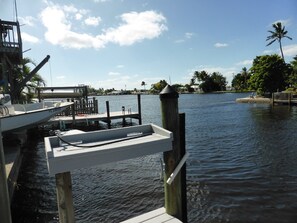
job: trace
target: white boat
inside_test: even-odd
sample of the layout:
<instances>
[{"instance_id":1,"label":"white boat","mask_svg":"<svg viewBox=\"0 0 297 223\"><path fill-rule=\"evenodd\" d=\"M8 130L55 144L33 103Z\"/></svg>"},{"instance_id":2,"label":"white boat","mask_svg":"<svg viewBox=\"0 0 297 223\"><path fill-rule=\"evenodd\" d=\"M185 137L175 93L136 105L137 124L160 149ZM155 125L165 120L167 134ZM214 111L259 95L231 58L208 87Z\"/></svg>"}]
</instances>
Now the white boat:
<instances>
[{"instance_id":1,"label":"white boat","mask_svg":"<svg viewBox=\"0 0 297 223\"><path fill-rule=\"evenodd\" d=\"M32 127L36 126L47 121L52 117L66 109L66 108L72 104L72 102L39 102L41 103L19 104L15 104L5 103L4 105L0 105L0 111L1 131L4 132L12 130L26 129Z\"/></svg>"}]
</instances>

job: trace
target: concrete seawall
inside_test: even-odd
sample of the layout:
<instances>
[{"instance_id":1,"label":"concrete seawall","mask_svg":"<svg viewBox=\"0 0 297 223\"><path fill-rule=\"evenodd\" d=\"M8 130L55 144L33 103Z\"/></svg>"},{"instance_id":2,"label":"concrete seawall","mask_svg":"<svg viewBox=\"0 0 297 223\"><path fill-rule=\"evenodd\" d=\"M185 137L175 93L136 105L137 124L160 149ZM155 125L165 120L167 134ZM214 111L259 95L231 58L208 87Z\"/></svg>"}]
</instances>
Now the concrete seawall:
<instances>
[{"instance_id":1,"label":"concrete seawall","mask_svg":"<svg viewBox=\"0 0 297 223\"><path fill-rule=\"evenodd\" d=\"M11 136L8 136L13 138L13 142L4 143L5 166L7 180L9 197L10 198L10 202L12 202L13 194L18 185L17 182L18 177L21 167L23 159L23 154L21 151L22 146L27 140L27 135L26 131L21 131L23 132L16 133ZM14 142L19 142L17 143Z\"/></svg>"},{"instance_id":2,"label":"concrete seawall","mask_svg":"<svg viewBox=\"0 0 297 223\"><path fill-rule=\"evenodd\" d=\"M239 103L255 103L268 104L272 103L272 100L270 98L254 97L247 97L245 98L240 98L236 99L236 102Z\"/></svg>"}]
</instances>

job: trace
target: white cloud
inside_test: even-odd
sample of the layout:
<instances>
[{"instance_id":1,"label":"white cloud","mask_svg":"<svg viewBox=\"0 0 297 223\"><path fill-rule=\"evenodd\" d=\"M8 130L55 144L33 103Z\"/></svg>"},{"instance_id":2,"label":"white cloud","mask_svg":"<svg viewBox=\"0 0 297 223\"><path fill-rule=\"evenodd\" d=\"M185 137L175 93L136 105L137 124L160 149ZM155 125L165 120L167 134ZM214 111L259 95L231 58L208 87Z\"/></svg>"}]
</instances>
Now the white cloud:
<instances>
[{"instance_id":1,"label":"white cloud","mask_svg":"<svg viewBox=\"0 0 297 223\"><path fill-rule=\"evenodd\" d=\"M217 48L221 48L226 47L229 45L226 43L216 43L213 45Z\"/></svg>"},{"instance_id":2,"label":"white cloud","mask_svg":"<svg viewBox=\"0 0 297 223\"><path fill-rule=\"evenodd\" d=\"M85 24L91 26L98 26L99 24L102 20L100 17L89 17L85 20Z\"/></svg>"},{"instance_id":3,"label":"white cloud","mask_svg":"<svg viewBox=\"0 0 297 223\"><path fill-rule=\"evenodd\" d=\"M244 60L239 62L235 65L242 66L252 65L253 61L254 60Z\"/></svg>"},{"instance_id":4,"label":"white cloud","mask_svg":"<svg viewBox=\"0 0 297 223\"><path fill-rule=\"evenodd\" d=\"M283 47L283 52L285 56L296 56L297 54L297 44L293 44L291 45L287 45Z\"/></svg>"},{"instance_id":5,"label":"white cloud","mask_svg":"<svg viewBox=\"0 0 297 223\"><path fill-rule=\"evenodd\" d=\"M297 54L297 44L293 44L289 45L283 46L283 50L284 56L288 56L288 57L292 56L296 56ZM263 51L264 56L265 55L276 54L282 55L280 54L280 50L281 49L277 48L273 50L267 50Z\"/></svg>"},{"instance_id":6,"label":"white cloud","mask_svg":"<svg viewBox=\"0 0 297 223\"><path fill-rule=\"evenodd\" d=\"M186 34L185 32L185 36L187 39L191 39L193 37L194 33L187 32Z\"/></svg>"},{"instance_id":7,"label":"white cloud","mask_svg":"<svg viewBox=\"0 0 297 223\"><path fill-rule=\"evenodd\" d=\"M265 55L275 53L273 50L264 50L263 53Z\"/></svg>"},{"instance_id":8,"label":"white cloud","mask_svg":"<svg viewBox=\"0 0 297 223\"><path fill-rule=\"evenodd\" d=\"M75 16L76 21L77 20L81 20L83 16L81 13L76 13Z\"/></svg>"},{"instance_id":9,"label":"white cloud","mask_svg":"<svg viewBox=\"0 0 297 223\"><path fill-rule=\"evenodd\" d=\"M174 41L176 43L182 43L186 41L183 39L179 39Z\"/></svg>"},{"instance_id":10,"label":"white cloud","mask_svg":"<svg viewBox=\"0 0 297 223\"><path fill-rule=\"evenodd\" d=\"M167 30L166 24L166 18L161 14L154 11L146 11L138 13L136 12L125 13L120 16L122 22L117 28L109 28L95 36L90 34L74 32L72 26L74 26L70 19L75 19L77 20L82 19L82 16L88 13L88 10L76 9L73 5L67 6L62 6L48 2L48 6L42 11L40 15L42 23L47 29L45 35L45 39L49 42L55 45L59 45L66 48L74 48L78 49L85 48L93 48L97 49L104 48L109 43L113 43L121 45L131 45L137 42L140 42L146 39L153 39L159 37L163 32ZM98 25L101 20L101 17L89 17L89 19L85 20L88 25Z\"/></svg>"},{"instance_id":11,"label":"white cloud","mask_svg":"<svg viewBox=\"0 0 297 223\"><path fill-rule=\"evenodd\" d=\"M27 16L25 17L19 17L20 23L20 25L24 25L22 24L27 25L33 27L34 25L34 21L37 20L33 17L31 16Z\"/></svg>"},{"instance_id":12,"label":"white cloud","mask_svg":"<svg viewBox=\"0 0 297 223\"><path fill-rule=\"evenodd\" d=\"M118 64L120 65L115 66L120 69L125 67L123 66L125 65Z\"/></svg>"},{"instance_id":13,"label":"white cloud","mask_svg":"<svg viewBox=\"0 0 297 223\"><path fill-rule=\"evenodd\" d=\"M59 76L57 76L56 79L60 79L59 80L67 78L63 75Z\"/></svg>"},{"instance_id":14,"label":"white cloud","mask_svg":"<svg viewBox=\"0 0 297 223\"><path fill-rule=\"evenodd\" d=\"M65 12L62 8L57 5L49 6L41 12L41 16L42 22L47 29L45 36L46 40L54 45L60 45L66 48L75 48L79 49L84 48L100 48L104 47L104 42L99 38L92 36L88 34L78 33L71 31L71 24L68 20ZM70 8L69 7L68 11L76 11Z\"/></svg>"},{"instance_id":15,"label":"white cloud","mask_svg":"<svg viewBox=\"0 0 297 223\"><path fill-rule=\"evenodd\" d=\"M119 76L122 75L118 72L109 72L108 75L111 76Z\"/></svg>"},{"instance_id":16,"label":"white cloud","mask_svg":"<svg viewBox=\"0 0 297 223\"><path fill-rule=\"evenodd\" d=\"M186 39L191 39L193 37L194 33L187 32L183 35L185 36L181 39L178 39L173 42L177 43L182 43L186 41Z\"/></svg>"},{"instance_id":17,"label":"white cloud","mask_svg":"<svg viewBox=\"0 0 297 223\"><path fill-rule=\"evenodd\" d=\"M131 45L135 43L135 42L139 42L145 39L151 39L156 38L162 34L167 28L165 24L166 20L164 16L153 11L146 11L138 13L136 12L125 13L120 16L123 22L119 27L115 28L110 28L106 30L102 37L106 42L111 42L116 43L120 45Z\"/></svg>"},{"instance_id":18,"label":"white cloud","mask_svg":"<svg viewBox=\"0 0 297 223\"><path fill-rule=\"evenodd\" d=\"M37 43L41 41L36 37L29 34L25 32L22 32L21 35L23 41L26 42L33 43Z\"/></svg>"},{"instance_id":19,"label":"white cloud","mask_svg":"<svg viewBox=\"0 0 297 223\"><path fill-rule=\"evenodd\" d=\"M109 1L110 0L94 0L95 3L101 3Z\"/></svg>"}]
</instances>

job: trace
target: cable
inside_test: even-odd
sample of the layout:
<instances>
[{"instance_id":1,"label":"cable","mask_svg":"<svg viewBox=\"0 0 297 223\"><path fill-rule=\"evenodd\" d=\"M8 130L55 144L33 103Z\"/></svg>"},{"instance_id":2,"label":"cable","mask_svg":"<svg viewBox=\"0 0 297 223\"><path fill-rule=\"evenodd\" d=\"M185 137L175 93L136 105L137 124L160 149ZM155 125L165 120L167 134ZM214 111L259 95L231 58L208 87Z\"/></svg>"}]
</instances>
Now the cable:
<instances>
[{"instance_id":1,"label":"cable","mask_svg":"<svg viewBox=\"0 0 297 223\"><path fill-rule=\"evenodd\" d=\"M115 143L126 141L132 139L134 139L144 137L150 135L152 134L150 133L145 133L147 134L139 133L136 135L128 136L125 138L120 139L111 141L109 142L103 143L92 145L77 145L69 142L61 138L58 131L55 131L55 134L58 138L59 139L66 144L74 147L85 148L92 148L102 146L109 145Z\"/></svg>"}]
</instances>

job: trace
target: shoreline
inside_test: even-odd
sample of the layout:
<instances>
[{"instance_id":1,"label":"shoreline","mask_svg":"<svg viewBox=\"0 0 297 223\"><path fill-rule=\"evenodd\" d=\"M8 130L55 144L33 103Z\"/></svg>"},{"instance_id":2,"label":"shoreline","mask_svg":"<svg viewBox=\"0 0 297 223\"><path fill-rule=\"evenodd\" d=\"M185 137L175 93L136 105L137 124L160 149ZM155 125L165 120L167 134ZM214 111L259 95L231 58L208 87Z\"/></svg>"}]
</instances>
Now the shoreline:
<instances>
[{"instance_id":1,"label":"shoreline","mask_svg":"<svg viewBox=\"0 0 297 223\"><path fill-rule=\"evenodd\" d=\"M272 103L272 99L268 98L256 97L247 97L245 98L237 98L236 101L238 103L255 103L266 104L270 104Z\"/></svg>"}]
</instances>

